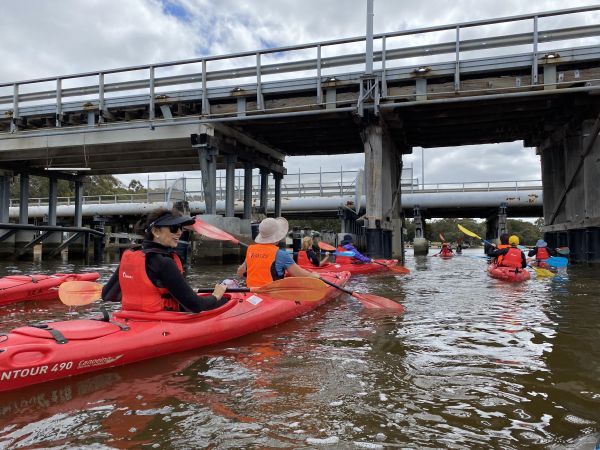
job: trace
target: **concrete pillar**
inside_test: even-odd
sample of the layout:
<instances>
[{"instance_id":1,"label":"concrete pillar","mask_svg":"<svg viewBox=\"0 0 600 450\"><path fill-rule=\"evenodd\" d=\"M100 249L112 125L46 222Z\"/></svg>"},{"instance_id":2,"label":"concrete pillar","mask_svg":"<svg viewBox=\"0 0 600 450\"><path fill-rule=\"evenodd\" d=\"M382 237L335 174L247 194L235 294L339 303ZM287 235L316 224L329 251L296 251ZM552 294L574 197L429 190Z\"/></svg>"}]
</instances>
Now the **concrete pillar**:
<instances>
[{"instance_id":1,"label":"concrete pillar","mask_svg":"<svg viewBox=\"0 0 600 450\"><path fill-rule=\"evenodd\" d=\"M203 148L199 148L198 151L200 165L202 176L202 180L207 214L216 214L216 158L218 153L216 149Z\"/></svg>"},{"instance_id":2,"label":"concrete pillar","mask_svg":"<svg viewBox=\"0 0 600 450\"><path fill-rule=\"evenodd\" d=\"M83 227L83 222L82 209L83 203L84 187L82 178L75 181L75 199L74 222L74 227ZM68 245L68 254L69 258L78 257L85 257L87 248L86 249L85 235L83 235L75 241L71 241Z\"/></svg>"},{"instance_id":3,"label":"concrete pillar","mask_svg":"<svg viewBox=\"0 0 600 450\"><path fill-rule=\"evenodd\" d=\"M222 244L222 260L224 264L236 263L240 263L240 246L231 242L223 241ZM228 233L236 236L240 236L240 219L235 217L223 217L223 225L222 229Z\"/></svg>"},{"instance_id":4,"label":"concrete pillar","mask_svg":"<svg viewBox=\"0 0 600 450\"><path fill-rule=\"evenodd\" d=\"M274 173L273 175L275 183L274 202L274 217L281 217L282 208L281 205L282 198L281 197L281 185L283 177L283 174L279 173Z\"/></svg>"},{"instance_id":5,"label":"concrete pillar","mask_svg":"<svg viewBox=\"0 0 600 450\"><path fill-rule=\"evenodd\" d=\"M234 217L235 185L235 167L237 159L236 155L228 154L226 158L226 196L225 217Z\"/></svg>"},{"instance_id":6,"label":"concrete pillar","mask_svg":"<svg viewBox=\"0 0 600 450\"><path fill-rule=\"evenodd\" d=\"M10 192L10 186L12 175L10 172L4 172L4 174L0 174L0 223L9 223ZM0 230L0 236L4 236L6 233L6 238L0 241L0 257L4 258L14 255L15 251L15 237L10 230Z\"/></svg>"},{"instance_id":7,"label":"concrete pillar","mask_svg":"<svg viewBox=\"0 0 600 450\"><path fill-rule=\"evenodd\" d=\"M20 173L20 189L19 212L19 224L28 224L28 212L29 188L29 174Z\"/></svg>"},{"instance_id":8,"label":"concrete pillar","mask_svg":"<svg viewBox=\"0 0 600 450\"><path fill-rule=\"evenodd\" d=\"M259 206L260 212L266 215L267 213L268 191L268 176L269 172L268 169L262 168L260 170L260 197Z\"/></svg>"},{"instance_id":9,"label":"concrete pillar","mask_svg":"<svg viewBox=\"0 0 600 450\"><path fill-rule=\"evenodd\" d=\"M50 177L49 180L48 209L48 225L54 226L57 225L57 203L58 191L57 187L58 181L56 177ZM62 242L62 233L58 232L54 232L42 242L42 258L49 256ZM60 257L60 255L56 255L56 257Z\"/></svg>"},{"instance_id":10,"label":"concrete pillar","mask_svg":"<svg viewBox=\"0 0 600 450\"><path fill-rule=\"evenodd\" d=\"M196 265L221 264L223 263L223 246L221 241L209 239L210 238L203 237L203 238L194 242L192 253L193 257L193 263ZM200 219L222 230L224 226L224 218L219 215L209 214L199 215Z\"/></svg>"},{"instance_id":11,"label":"concrete pillar","mask_svg":"<svg viewBox=\"0 0 600 450\"><path fill-rule=\"evenodd\" d=\"M393 191L392 186L398 184L393 174L394 170L397 165L393 163L397 157L390 137L384 134L382 126L378 124L369 124L363 129L362 136L365 151L366 209L365 220L368 255L374 258L391 258L391 234L392 226L390 213L394 206Z\"/></svg>"},{"instance_id":12,"label":"concrete pillar","mask_svg":"<svg viewBox=\"0 0 600 450\"><path fill-rule=\"evenodd\" d=\"M243 218L249 220L251 219L252 211L252 195L253 189L252 176L253 164L250 162L245 162L244 169L244 209Z\"/></svg>"},{"instance_id":13,"label":"concrete pillar","mask_svg":"<svg viewBox=\"0 0 600 450\"><path fill-rule=\"evenodd\" d=\"M429 247L429 242L424 236L425 220L422 216L420 207L418 205L413 208L413 214L415 229L415 236L413 244L414 255L427 255Z\"/></svg>"}]
</instances>

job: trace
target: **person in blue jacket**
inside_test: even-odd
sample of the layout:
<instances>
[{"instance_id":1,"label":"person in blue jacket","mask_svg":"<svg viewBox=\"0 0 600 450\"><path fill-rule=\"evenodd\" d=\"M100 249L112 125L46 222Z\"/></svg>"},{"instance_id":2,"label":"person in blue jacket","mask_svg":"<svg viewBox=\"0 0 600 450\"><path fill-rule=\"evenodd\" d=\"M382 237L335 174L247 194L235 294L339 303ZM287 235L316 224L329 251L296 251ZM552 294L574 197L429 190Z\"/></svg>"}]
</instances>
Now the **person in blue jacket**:
<instances>
[{"instance_id":1,"label":"person in blue jacket","mask_svg":"<svg viewBox=\"0 0 600 450\"><path fill-rule=\"evenodd\" d=\"M337 250L341 252L346 251L354 252L354 256L352 258L348 257L337 257L335 261L339 263L346 262L346 258L350 261L354 263L358 262L361 263L369 263L373 260L362 254L354 247L353 243L353 239L351 235L345 234Z\"/></svg>"}]
</instances>

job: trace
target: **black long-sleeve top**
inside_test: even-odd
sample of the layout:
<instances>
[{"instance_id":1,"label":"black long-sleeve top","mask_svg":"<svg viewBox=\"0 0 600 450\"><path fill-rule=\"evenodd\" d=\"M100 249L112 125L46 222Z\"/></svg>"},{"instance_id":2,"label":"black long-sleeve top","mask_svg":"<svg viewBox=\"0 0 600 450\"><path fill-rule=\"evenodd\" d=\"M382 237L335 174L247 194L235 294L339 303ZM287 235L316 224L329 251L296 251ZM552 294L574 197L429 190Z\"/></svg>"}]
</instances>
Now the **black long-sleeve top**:
<instances>
[{"instance_id":1,"label":"black long-sleeve top","mask_svg":"<svg viewBox=\"0 0 600 450\"><path fill-rule=\"evenodd\" d=\"M166 288L171 295L181 305L181 310L191 312L199 312L216 308L226 303L228 299L224 298L218 300L213 295L198 297L194 291L187 283L171 255L175 250L151 241L143 241L141 250L146 252L146 272L151 282L157 287ZM118 269L111 277L102 290L102 298L106 301L121 301L121 291L118 274L120 274Z\"/></svg>"}]
</instances>

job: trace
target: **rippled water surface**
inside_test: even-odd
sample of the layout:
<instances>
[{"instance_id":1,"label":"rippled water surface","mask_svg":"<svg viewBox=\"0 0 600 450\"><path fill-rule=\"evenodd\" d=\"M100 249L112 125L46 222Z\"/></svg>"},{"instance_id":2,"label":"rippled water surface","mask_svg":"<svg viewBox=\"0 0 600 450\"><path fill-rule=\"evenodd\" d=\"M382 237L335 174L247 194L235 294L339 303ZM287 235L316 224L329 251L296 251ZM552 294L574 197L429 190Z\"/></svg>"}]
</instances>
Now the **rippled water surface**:
<instances>
[{"instance_id":1,"label":"rippled water surface","mask_svg":"<svg viewBox=\"0 0 600 450\"><path fill-rule=\"evenodd\" d=\"M405 316L395 317L363 310L357 300L346 295L306 316L265 331L215 346L12 392L0 394L0 448L290 448L297 449L320 448L594 448L600 437L600 267L573 266L560 276L513 285L487 277L481 251L473 250L449 260L408 255L409 276L387 275L351 279L350 289L390 297L406 305ZM57 318L94 316L94 307L71 310L57 302L14 304L0 308L1 332L23 324ZM43 262L10 264L0 274L98 270L105 282L117 265L87 266ZM235 266L191 268L190 283L194 286L209 286L219 279L233 276Z\"/></svg>"}]
</instances>

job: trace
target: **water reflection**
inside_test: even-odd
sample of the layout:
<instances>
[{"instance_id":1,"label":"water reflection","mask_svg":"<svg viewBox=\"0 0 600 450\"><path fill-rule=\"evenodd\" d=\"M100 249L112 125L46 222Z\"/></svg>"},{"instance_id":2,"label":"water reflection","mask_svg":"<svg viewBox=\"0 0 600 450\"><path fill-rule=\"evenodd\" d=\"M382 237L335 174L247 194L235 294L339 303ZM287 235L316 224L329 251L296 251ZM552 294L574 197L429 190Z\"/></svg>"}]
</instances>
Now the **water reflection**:
<instances>
[{"instance_id":1,"label":"water reflection","mask_svg":"<svg viewBox=\"0 0 600 450\"><path fill-rule=\"evenodd\" d=\"M186 448L398 448L554 448L587 446L592 449L600 433L600 329L600 304L598 268L573 266L560 276L511 285L488 277L480 251L470 250L448 261L433 257L409 258L410 274L355 278L350 286L353 290L387 296L405 304L408 310L402 318L371 314L350 297L344 297L306 316L272 329L213 347L4 394L0 397L0 447L17 448L100 445L115 448L147 447ZM31 320L94 316L94 307L69 310L59 303L14 304L0 310L3 331ZM22 273L95 270L106 280L116 263L88 266L23 263L5 269ZM212 268L192 267L190 278L192 285L207 286L232 275L234 266Z\"/></svg>"}]
</instances>

